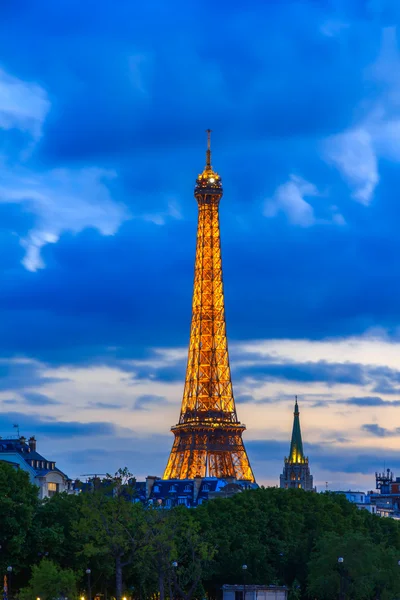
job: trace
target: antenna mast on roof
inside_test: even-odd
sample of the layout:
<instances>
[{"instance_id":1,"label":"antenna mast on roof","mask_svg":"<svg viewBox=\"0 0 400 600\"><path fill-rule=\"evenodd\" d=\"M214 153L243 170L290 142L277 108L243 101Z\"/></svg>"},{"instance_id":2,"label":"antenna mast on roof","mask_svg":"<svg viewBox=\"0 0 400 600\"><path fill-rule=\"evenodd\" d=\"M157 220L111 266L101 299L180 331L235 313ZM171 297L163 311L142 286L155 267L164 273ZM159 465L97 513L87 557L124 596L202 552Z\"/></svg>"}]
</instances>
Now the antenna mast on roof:
<instances>
[{"instance_id":1,"label":"antenna mast on roof","mask_svg":"<svg viewBox=\"0 0 400 600\"><path fill-rule=\"evenodd\" d=\"M19 439L20 437L20 431L19 426L18 424L14 424L13 427L17 429L17 433Z\"/></svg>"}]
</instances>

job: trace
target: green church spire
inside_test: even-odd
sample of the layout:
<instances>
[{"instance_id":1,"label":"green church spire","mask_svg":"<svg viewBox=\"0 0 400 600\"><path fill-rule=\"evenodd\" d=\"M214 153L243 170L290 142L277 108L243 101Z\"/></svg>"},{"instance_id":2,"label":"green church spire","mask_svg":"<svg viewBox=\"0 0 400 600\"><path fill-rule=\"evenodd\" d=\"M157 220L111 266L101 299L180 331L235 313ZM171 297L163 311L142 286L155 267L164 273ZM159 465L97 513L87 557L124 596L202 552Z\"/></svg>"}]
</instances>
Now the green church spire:
<instances>
[{"instance_id":1,"label":"green church spire","mask_svg":"<svg viewBox=\"0 0 400 600\"><path fill-rule=\"evenodd\" d=\"M294 418L292 434L290 450L289 461L295 464L301 464L307 462L303 452L303 448L301 432L299 416L299 411L297 399L296 395L295 399Z\"/></svg>"}]
</instances>

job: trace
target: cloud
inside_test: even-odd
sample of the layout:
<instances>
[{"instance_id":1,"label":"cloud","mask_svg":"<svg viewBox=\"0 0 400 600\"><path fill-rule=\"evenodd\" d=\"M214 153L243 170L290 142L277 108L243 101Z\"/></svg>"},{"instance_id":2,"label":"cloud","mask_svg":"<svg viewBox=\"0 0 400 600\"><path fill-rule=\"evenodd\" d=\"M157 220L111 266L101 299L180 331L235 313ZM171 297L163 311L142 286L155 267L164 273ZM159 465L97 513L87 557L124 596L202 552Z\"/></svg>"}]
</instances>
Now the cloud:
<instances>
[{"instance_id":1,"label":"cloud","mask_svg":"<svg viewBox=\"0 0 400 600\"><path fill-rule=\"evenodd\" d=\"M377 158L373 144L373 140L369 131L363 127L359 127L329 138L325 142L325 153L327 160L335 165L339 170L343 176L354 189L353 194L354 199L367 206L372 200L375 189L379 181L378 166Z\"/></svg>"},{"instance_id":2,"label":"cloud","mask_svg":"<svg viewBox=\"0 0 400 600\"><path fill-rule=\"evenodd\" d=\"M319 193L315 185L291 174L290 180L278 187L272 199L267 200L264 205L264 215L267 217L274 217L280 212L284 213L291 224L308 227L316 223L313 207L305 200L305 197L318 196Z\"/></svg>"},{"instance_id":3,"label":"cloud","mask_svg":"<svg viewBox=\"0 0 400 600\"><path fill-rule=\"evenodd\" d=\"M365 383L369 371L362 364L348 363L338 364L322 361L298 363L282 361L280 364L270 364L266 363L251 366L234 368L233 371L237 377L244 378L249 377L263 381L283 380L307 382L323 381L329 384L352 384L357 385Z\"/></svg>"},{"instance_id":4,"label":"cloud","mask_svg":"<svg viewBox=\"0 0 400 600\"><path fill-rule=\"evenodd\" d=\"M62 403L53 399L49 397L44 394L35 392L26 392L22 395L26 403L35 406L41 406L58 405Z\"/></svg>"},{"instance_id":5,"label":"cloud","mask_svg":"<svg viewBox=\"0 0 400 600\"><path fill-rule=\"evenodd\" d=\"M400 469L400 461L397 450L388 448L376 448L373 453L368 449L353 444L349 447L346 443L339 442L329 445L322 443L305 444L304 449L305 453L309 458L311 472L315 474L316 469L321 470L326 474L344 473L351 474L364 474L370 476L369 489L374 489L374 473L382 468L383 464L389 464L393 468ZM281 461L283 469L283 461L289 450L290 439L286 442L267 439L268 440L247 440L246 444L250 457L255 461L264 461L267 456L269 461ZM275 480L278 481L278 473Z\"/></svg>"},{"instance_id":6,"label":"cloud","mask_svg":"<svg viewBox=\"0 0 400 600\"><path fill-rule=\"evenodd\" d=\"M132 430L120 427L110 422L85 422L56 420L55 418L49 418L39 417L35 415L27 415L26 413L10 412L2 414L2 437L9 435L12 430L15 423L18 423L22 435L28 436L34 434L38 436L44 436L48 438L59 439L82 437L113 437L122 434L128 435L132 434Z\"/></svg>"},{"instance_id":7,"label":"cloud","mask_svg":"<svg viewBox=\"0 0 400 600\"><path fill-rule=\"evenodd\" d=\"M392 430L382 427L377 424L365 424L362 426L362 430L367 432L373 435L373 436L382 438L389 437L395 437L400 436L400 427Z\"/></svg>"},{"instance_id":8,"label":"cloud","mask_svg":"<svg viewBox=\"0 0 400 600\"><path fill-rule=\"evenodd\" d=\"M151 410L155 407L160 406L164 406L169 403L166 398L162 396L147 394L139 396L135 399L132 409L135 410L142 410L146 411Z\"/></svg>"},{"instance_id":9,"label":"cloud","mask_svg":"<svg viewBox=\"0 0 400 600\"><path fill-rule=\"evenodd\" d=\"M36 362L28 359L4 359L0 361L0 391L14 390L23 392L26 395L29 403L29 398L34 398L39 399L36 393L25 391L34 388L54 383L60 383L66 380L65 378L50 376L46 374L42 364Z\"/></svg>"},{"instance_id":10,"label":"cloud","mask_svg":"<svg viewBox=\"0 0 400 600\"><path fill-rule=\"evenodd\" d=\"M371 87L371 97L365 97L358 107L356 114L361 115L352 127L337 135L328 137L324 143L324 155L326 160L336 166L340 173L353 190L352 197L364 205L369 205L373 199L376 188L380 181L379 168L379 158L385 158L394 162L400 162L400 145L399 141L400 119L400 86L396 74L400 67L400 54L398 48L398 32L396 27L386 27L381 30L381 45L379 55L375 61L365 71L365 79Z\"/></svg>"},{"instance_id":11,"label":"cloud","mask_svg":"<svg viewBox=\"0 0 400 600\"><path fill-rule=\"evenodd\" d=\"M40 138L42 131L42 126L50 107L50 103L46 91L35 83L27 83L7 73L0 67L0 129L6 130L17 129L28 133L36 139Z\"/></svg>"},{"instance_id":12,"label":"cloud","mask_svg":"<svg viewBox=\"0 0 400 600\"><path fill-rule=\"evenodd\" d=\"M352 397L344 399L340 399L335 402L338 404L344 404L357 406L362 407L371 407L380 406L395 407L400 406L400 400L396 401L390 401L384 400L378 396L366 396L362 397Z\"/></svg>"},{"instance_id":13,"label":"cloud","mask_svg":"<svg viewBox=\"0 0 400 600\"><path fill-rule=\"evenodd\" d=\"M324 217L317 217L315 208L308 202L304 199L312 197L322 196L315 185L297 176L291 175L290 180L277 188L273 198L267 200L264 204L264 216L269 217L274 217L281 212L285 214L289 222L294 225L298 225L305 228L318 224L328 224L333 223L337 225L345 225L346 223L343 216L335 205L319 205L318 212L326 213Z\"/></svg>"},{"instance_id":14,"label":"cloud","mask_svg":"<svg viewBox=\"0 0 400 600\"><path fill-rule=\"evenodd\" d=\"M104 236L114 235L121 224L131 216L124 204L113 201L107 183L115 177L114 172L96 168L72 169L58 169L42 173L34 173L21 168L8 169L0 166L0 203L22 204L25 209L36 216L36 225L21 242L26 251L23 263L28 270L35 271L45 266L41 254L41 249L47 244L57 242L63 232L79 233L86 228L95 228Z\"/></svg>"},{"instance_id":15,"label":"cloud","mask_svg":"<svg viewBox=\"0 0 400 600\"><path fill-rule=\"evenodd\" d=\"M96 402L89 402L89 403L86 407L86 408L91 409L97 409L114 410L121 409L123 405L116 403L117 404L111 403L98 401Z\"/></svg>"}]
</instances>

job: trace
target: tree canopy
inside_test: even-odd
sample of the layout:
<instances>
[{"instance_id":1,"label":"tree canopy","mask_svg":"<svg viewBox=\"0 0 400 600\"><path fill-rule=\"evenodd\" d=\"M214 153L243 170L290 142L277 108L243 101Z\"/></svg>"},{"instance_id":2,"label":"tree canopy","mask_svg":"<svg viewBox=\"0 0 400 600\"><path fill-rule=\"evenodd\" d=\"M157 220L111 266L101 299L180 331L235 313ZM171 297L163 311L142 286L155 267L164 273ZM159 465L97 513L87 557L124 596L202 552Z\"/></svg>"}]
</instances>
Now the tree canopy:
<instances>
[{"instance_id":1,"label":"tree canopy","mask_svg":"<svg viewBox=\"0 0 400 600\"><path fill-rule=\"evenodd\" d=\"M318 494L296 490L283 490L272 488L245 491L230 498L212 500L193 510L180 506L172 509L141 505L132 493L131 476L125 469L108 478L106 485L75 495L60 494L44 501L38 501L36 488L30 484L26 474L0 463L0 491L1 559L4 573L8 564L13 566L13 590L22 600L39 597L44 600L66 596L71 600L83 596L88 600L88 580L85 569L89 569L92 597L145 600L159 595L160 600L179 598L186 600L220 597L223 584L260 584L289 586L291 600L303 598L326 600L337 598L341 589L347 598L357 600L392 600L400 595L400 523L359 510L340 495L329 493Z\"/></svg>"}]
</instances>

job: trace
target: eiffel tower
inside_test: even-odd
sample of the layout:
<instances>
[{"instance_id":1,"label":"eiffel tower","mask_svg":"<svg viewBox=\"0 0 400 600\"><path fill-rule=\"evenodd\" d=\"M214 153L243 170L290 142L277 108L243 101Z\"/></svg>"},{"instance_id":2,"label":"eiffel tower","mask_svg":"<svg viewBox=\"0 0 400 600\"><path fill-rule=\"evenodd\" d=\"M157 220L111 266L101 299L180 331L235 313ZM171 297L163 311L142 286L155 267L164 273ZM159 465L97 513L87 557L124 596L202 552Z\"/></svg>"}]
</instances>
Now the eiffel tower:
<instances>
[{"instance_id":1,"label":"eiffel tower","mask_svg":"<svg viewBox=\"0 0 400 600\"><path fill-rule=\"evenodd\" d=\"M220 239L219 204L223 194L221 178L211 167L210 129L207 132L206 167L197 178L194 193L198 206L198 220L191 330L184 390L179 423L172 428L175 438L163 479L192 479L196 477L214 477L221 478L232 477L238 480L254 482L254 477L242 439L245 426L238 421L232 387L226 331Z\"/></svg>"}]
</instances>

